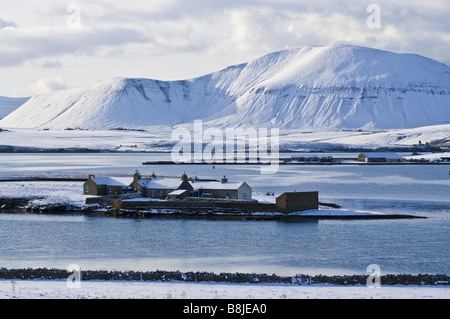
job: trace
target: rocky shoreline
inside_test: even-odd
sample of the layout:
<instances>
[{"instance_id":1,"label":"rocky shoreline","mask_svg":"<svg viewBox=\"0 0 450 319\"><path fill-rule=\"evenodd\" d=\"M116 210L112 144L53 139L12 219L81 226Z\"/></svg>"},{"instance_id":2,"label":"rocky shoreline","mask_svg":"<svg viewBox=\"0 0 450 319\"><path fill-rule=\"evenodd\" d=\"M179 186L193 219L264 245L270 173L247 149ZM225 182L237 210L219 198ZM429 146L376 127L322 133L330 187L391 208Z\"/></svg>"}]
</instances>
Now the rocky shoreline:
<instances>
[{"instance_id":1,"label":"rocky shoreline","mask_svg":"<svg viewBox=\"0 0 450 319\"><path fill-rule=\"evenodd\" d=\"M368 279L368 275L358 275L328 276L320 275L310 276L306 275L286 276L279 276L274 274L222 273L218 274L209 272L192 272L166 271L160 270L143 272L137 271L117 271L95 270L80 270L80 280L117 281L151 281L174 282L211 282L232 283L273 284L314 285L326 284L333 285L367 285ZM0 268L0 279L5 280L67 280L73 273L66 270L51 268L52 269L42 268L12 269ZM446 286L450 285L450 276L441 274L420 274L416 275L406 274L388 274L380 276L380 285L405 285L428 286Z\"/></svg>"},{"instance_id":2,"label":"rocky shoreline","mask_svg":"<svg viewBox=\"0 0 450 319\"><path fill-rule=\"evenodd\" d=\"M0 197L0 213L25 213L48 214L72 214L95 215L108 217L153 218L173 218L230 220L307 220L330 219L410 219L425 218L427 217L399 214L364 214L358 215L352 214L332 215L312 214L305 215L295 214L284 214L275 212L255 211L250 211L246 209L213 207L173 208L167 207L163 204L145 209L141 207L134 208L124 208L119 204L96 203L81 205L75 205L64 203L41 203L39 198L27 197L29 198L8 198ZM319 206L333 208L340 207L334 204L324 203L319 203Z\"/></svg>"},{"instance_id":3,"label":"rocky shoreline","mask_svg":"<svg viewBox=\"0 0 450 319\"><path fill-rule=\"evenodd\" d=\"M84 205L82 206L63 203L41 203L39 202L41 199L37 197L20 197L14 198L0 197L0 212L13 212L20 213L18 212L37 213L85 213L94 212L101 207L98 205Z\"/></svg>"}]
</instances>

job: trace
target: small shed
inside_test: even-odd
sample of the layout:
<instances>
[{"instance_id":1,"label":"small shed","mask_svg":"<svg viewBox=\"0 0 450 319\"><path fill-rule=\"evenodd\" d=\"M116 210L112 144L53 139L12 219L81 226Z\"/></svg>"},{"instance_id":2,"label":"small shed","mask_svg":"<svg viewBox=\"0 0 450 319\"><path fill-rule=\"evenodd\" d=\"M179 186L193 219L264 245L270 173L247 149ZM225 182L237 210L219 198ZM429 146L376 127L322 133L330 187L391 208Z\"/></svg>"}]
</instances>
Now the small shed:
<instances>
[{"instance_id":1,"label":"small shed","mask_svg":"<svg viewBox=\"0 0 450 319\"><path fill-rule=\"evenodd\" d=\"M286 214L294 212L314 209L318 209L319 204L318 193L316 190L311 192L286 192L276 198L276 210Z\"/></svg>"},{"instance_id":2,"label":"small shed","mask_svg":"<svg viewBox=\"0 0 450 319\"><path fill-rule=\"evenodd\" d=\"M171 192L167 195L168 199L180 199L186 197L190 195L190 190L186 189L178 189Z\"/></svg>"}]
</instances>

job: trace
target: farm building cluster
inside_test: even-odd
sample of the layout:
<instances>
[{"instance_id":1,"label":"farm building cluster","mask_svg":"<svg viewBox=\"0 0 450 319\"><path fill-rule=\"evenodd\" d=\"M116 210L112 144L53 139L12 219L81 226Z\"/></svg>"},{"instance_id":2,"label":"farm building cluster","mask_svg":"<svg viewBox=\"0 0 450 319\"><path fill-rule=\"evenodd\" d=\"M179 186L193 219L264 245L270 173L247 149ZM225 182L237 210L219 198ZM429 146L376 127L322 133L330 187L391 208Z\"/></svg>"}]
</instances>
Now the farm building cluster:
<instances>
[{"instance_id":1,"label":"farm building cluster","mask_svg":"<svg viewBox=\"0 0 450 319\"><path fill-rule=\"evenodd\" d=\"M91 174L84 184L84 195L93 195L97 197L86 198L86 203L96 203L113 198L120 198L127 194L150 199L146 201L126 202L128 206L144 205L151 206L156 203L167 208L181 208L212 207L216 208L222 207L280 212L287 214L293 212L311 209L318 209L318 191L308 192L286 192L277 197L274 203L262 204L252 198L252 188L245 182L229 182L225 175L221 180L202 180L196 177L188 177L185 173L180 177L159 177L154 174L144 178L137 170L132 177L97 177ZM230 206L234 202L237 206ZM204 201L209 202L206 206Z\"/></svg>"},{"instance_id":2,"label":"farm building cluster","mask_svg":"<svg viewBox=\"0 0 450 319\"><path fill-rule=\"evenodd\" d=\"M225 175L221 180L201 180L196 177L190 178L184 173L181 177L158 177L154 173L150 176L144 178L137 170L132 177L97 177L90 174L88 179L84 184L84 195L107 196L116 196L126 194L138 194L143 197L162 199L180 199L186 197L215 198L221 199L252 200L252 188L245 182L229 182Z\"/></svg>"}]
</instances>

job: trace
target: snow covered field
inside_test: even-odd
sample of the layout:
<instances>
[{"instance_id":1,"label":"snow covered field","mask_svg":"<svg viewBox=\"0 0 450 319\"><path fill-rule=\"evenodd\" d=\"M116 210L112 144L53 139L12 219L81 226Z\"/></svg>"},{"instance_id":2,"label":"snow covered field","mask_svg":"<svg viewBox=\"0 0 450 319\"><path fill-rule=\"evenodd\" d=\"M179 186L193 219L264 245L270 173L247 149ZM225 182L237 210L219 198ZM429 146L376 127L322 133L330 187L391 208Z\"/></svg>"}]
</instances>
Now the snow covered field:
<instances>
[{"instance_id":1,"label":"snow covered field","mask_svg":"<svg viewBox=\"0 0 450 319\"><path fill-rule=\"evenodd\" d=\"M82 193L82 182L2 182L0 185L0 197L11 198L36 198L30 201L30 204L40 205L61 204L66 204L76 206L83 206L87 196Z\"/></svg>"},{"instance_id":2,"label":"snow covered field","mask_svg":"<svg viewBox=\"0 0 450 319\"><path fill-rule=\"evenodd\" d=\"M172 283L154 282L100 281L80 281L80 288L69 288L65 280L49 280L45 281L37 280L30 281L12 280L0 280L0 298L5 299L77 299L81 298L94 299L447 299L450 295L450 286L383 286L376 288L370 288L366 286L334 286L330 285L302 286L279 284L266 284L262 285L248 284L200 283L170 282Z\"/></svg>"},{"instance_id":3,"label":"snow covered field","mask_svg":"<svg viewBox=\"0 0 450 319\"><path fill-rule=\"evenodd\" d=\"M171 139L172 128L166 127L151 127L146 131L126 131L108 130L102 131L66 130L47 131L23 129L12 129L0 133L0 149L7 146L19 148L29 148L34 150L57 149L69 149L74 148L107 151L125 151L138 152L161 151L171 151L173 145L180 141ZM388 147L407 147L419 142L426 143L432 143L438 141L442 144L450 143L450 124L422 127L411 129L403 129L379 131L316 131L306 132L302 130L280 130L279 142L281 149L301 150L306 149L367 148Z\"/></svg>"}]
</instances>

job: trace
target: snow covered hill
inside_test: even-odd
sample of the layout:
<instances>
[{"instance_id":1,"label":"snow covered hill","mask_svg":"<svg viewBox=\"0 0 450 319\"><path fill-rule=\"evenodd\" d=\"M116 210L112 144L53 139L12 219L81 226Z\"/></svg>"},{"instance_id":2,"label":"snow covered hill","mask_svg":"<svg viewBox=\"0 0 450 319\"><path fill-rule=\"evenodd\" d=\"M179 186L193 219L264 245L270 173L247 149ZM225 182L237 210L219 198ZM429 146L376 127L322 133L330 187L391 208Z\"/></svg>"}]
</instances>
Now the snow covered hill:
<instances>
[{"instance_id":1,"label":"snow covered hill","mask_svg":"<svg viewBox=\"0 0 450 319\"><path fill-rule=\"evenodd\" d=\"M16 98L4 97L0 97L0 119L4 118L5 117L26 102L30 98Z\"/></svg>"},{"instance_id":2,"label":"snow covered hill","mask_svg":"<svg viewBox=\"0 0 450 319\"><path fill-rule=\"evenodd\" d=\"M273 52L248 63L232 66L218 72L192 79L179 81L161 81L149 79L116 78L103 80L80 88L70 89L33 97L21 107L0 121L0 127L65 129L74 128L97 130L116 128L141 128L156 125L174 125L192 122L197 119L219 127L232 126L272 126L284 129L304 129L327 130L350 129L401 129L450 123L450 67L430 59L412 54L399 54L370 48L346 45L331 46L312 46Z\"/></svg>"}]
</instances>

